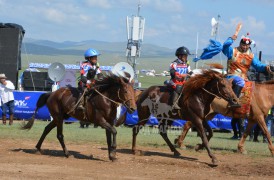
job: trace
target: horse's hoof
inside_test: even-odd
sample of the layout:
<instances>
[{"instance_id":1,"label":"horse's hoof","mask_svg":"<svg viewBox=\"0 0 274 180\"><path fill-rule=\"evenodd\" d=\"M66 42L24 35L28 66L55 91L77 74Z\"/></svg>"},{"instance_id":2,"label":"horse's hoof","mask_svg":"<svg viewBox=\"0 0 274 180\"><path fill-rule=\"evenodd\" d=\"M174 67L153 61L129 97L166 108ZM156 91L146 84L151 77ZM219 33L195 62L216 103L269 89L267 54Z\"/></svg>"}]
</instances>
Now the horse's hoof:
<instances>
[{"instance_id":1,"label":"horse's hoof","mask_svg":"<svg viewBox=\"0 0 274 180\"><path fill-rule=\"evenodd\" d=\"M65 153L65 157L68 158L69 158L70 154L71 153Z\"/></svg>"},{"instance_id":2,"label":"horse's hoof","mask_svg":"<svg viewBox=\"0 0 274 180\"><path fill-rule=\"evenodd\" d=\"M178 138L174 139L174 145L177 145L178 143Z\"/></svg>"},{"instance_id":3,"label":"horse's hoof","mask_svg":"<svg viewBox=\"0 0 274 180\"><path fill-rule=\"evenodd\" d=\"M177 151L175 151L173 156L175 157L179 157L181 154Z\"/></svg>"},{"instance_id":4,"label":"horse's hoof","mask_svg":"<svg viewBox=\"0 0 274 180\"><path fill-rule=\"evenodd\" d=\"M36 150L35 154L42 155L43 153L44 152L40 149L36 149Z\"/></svg>"},{"instance_id":5,"label":"horse's hoof","mask_svg":"<svg viewBox=\"0 0 274 180\"><path fill-rule=\"evenodd\" d=\"M180 148L178 144L176 144L172 145L176 148Z\"/></svg>"},{"instance_id":6,"label":"horse's hoof","mask_svg":"<svg viewBox=\"0 0 274 180\"><path fill-rule=\"evenodd\" d=\"M117 160L116 156L116 152L110 152L109 157L109 159L113 162Z\"/></svg>"},{"instance_id":7,"label":"horse's hoof","mask_svg":"<svg viewBox=\"0 0 274 180\"><path fill-rule=\"evenodd\" d=\"M143 156L144 154L145 153L141 150L137 150L133 151L133 154L139 156Z\"/></svg>"},{"instance_id":8,"label":"horse's hoof","mask_svg":"<svg viewBox=\"0 0 274 180\"><path fill-rule=\"evenodd\" d=\"M211 167L217 167L218 166L218 162L217 159L212 159L212 162Z\"/></svg>"},{"instance_id":9,"label":"horse's hoof","mask_svg":"<svg viewBox=\"0 0 274 180\"><path fill-rule=\"evenodd\" d=\"M246 150L238 150L238 153L242 153L240 154L247 155L248 154Z\"/></svg>"},{"instance_id":10,"label":"horse's hoof","mask_svg":"<svg viewBox=\"0 0 274 180\"><path fill-rule=\"evenodd\" d=\"M113 157L109 159L113 162L116 162L118 159L115 157Z\"/></svg>"},{"instance_id":11,"label":"horse's hoof","mask_svg":"<svg viewBox=\"0 0 274 180\"><path fill-rule=\"evenodd\" d=\"M184 145L180 147L179 148L179 149L184 150L186 150L187 149L185 145Z\"/></svg>"},{"instance_id":12,"label":"horse's hoof","mask_svg":"<svg viewBox=\"0 0 274 180\"><path fill-rule=\"evenodd\" d=\"M199 151L199 150L203 149L203 148L202 144L197 144L195 147L195 151Z\"/></svg>"}]
</instances>

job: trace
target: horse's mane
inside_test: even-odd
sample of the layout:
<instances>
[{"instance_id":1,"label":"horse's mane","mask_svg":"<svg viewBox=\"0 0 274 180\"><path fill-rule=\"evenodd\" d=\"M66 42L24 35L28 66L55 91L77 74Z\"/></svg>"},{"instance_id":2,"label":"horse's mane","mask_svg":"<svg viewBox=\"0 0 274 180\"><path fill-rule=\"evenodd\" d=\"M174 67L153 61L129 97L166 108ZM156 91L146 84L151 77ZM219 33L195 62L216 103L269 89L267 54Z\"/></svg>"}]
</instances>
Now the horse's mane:
<instances>
[{"instance_id":1,"label":"horse's mane","mask_svg":"<svg viewBox=\"0 0 274 180\"><path fill-rule=\"evenodd\" d=\"M106 75L101 79L95 81L95 85L93 86L97 89L100 89L100 91L103 91L107 89L111 86L116 86L121 85L121 81L119 81L119 79L123 79L123 81L127 83L128 81L128 79L124 77L119 77L111 73L111 74Z\"/></svg>"},{"instance_id":2,"label":"horse's mane","mask_svg":"<svg viewBox=\"0 0 274 180\"><path fill-rule=\"evenodd\" d=\"M190 96L196 92L196 90L203 88L209 81L217 77L218 77L222 78L223 76L222 74L210 69L208 70L204 70L203 69L202 74L199 74L192 77L184 84L183 93L186 98Z\"/></svg>"}]
</instances>

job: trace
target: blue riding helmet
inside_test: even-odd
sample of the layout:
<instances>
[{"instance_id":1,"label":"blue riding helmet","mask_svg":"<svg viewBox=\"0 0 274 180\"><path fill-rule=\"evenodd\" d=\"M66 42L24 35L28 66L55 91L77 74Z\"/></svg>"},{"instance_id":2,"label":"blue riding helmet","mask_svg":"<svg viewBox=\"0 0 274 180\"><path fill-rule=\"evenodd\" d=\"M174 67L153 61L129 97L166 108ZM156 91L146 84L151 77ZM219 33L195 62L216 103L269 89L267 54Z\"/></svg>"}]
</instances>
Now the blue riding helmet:
<instances>
[{"instance_id":1,"label":"blue riding helmet","mask_svg":"<svg viewBox=\"0 0 274 180\"><path fill-rule=\"evenodd\" d=\"M85 55L84 53L85 58L95 56L99 56L100 54L97 50L90 48L87 50L86 49Z\"/></svg>"}]
</instances>

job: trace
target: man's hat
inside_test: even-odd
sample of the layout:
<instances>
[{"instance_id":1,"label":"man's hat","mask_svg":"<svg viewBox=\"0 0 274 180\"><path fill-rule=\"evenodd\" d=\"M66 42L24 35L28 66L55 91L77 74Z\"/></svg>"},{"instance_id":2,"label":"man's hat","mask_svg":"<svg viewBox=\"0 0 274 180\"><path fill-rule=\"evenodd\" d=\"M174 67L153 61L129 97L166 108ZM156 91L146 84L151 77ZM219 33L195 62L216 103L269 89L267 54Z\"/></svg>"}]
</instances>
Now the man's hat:
<instances>
[{"instance_id":1,"label":"man's hat","mask_svg":"<svg viewBox=\"0 0 274 180\"><path fill-rule=\"evenodd\" d=\"M6 74L0 74L0 79L6 79L8 78L4 75Z\"/></svg>"},{"instance_id":2,"label":"man's hat","mask_svg":"<svg viewBox=\"0 0 274 180\"><path fill-rule=\"evenodd\" d=\"M249 45L253 42L252 41L249 37L248 38L249 34L248 32L246 36L243 35L241 38L241 39L240 43L247 44L245 45Z\"/></svg>"}]
</instances>

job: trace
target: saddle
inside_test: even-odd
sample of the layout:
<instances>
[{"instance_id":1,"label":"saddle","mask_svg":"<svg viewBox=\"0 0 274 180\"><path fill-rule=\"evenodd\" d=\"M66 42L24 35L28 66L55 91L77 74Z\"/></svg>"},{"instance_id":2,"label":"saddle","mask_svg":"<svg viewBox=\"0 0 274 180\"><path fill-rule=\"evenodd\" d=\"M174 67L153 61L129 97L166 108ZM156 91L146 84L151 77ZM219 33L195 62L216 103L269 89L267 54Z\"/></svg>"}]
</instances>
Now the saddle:
<instances>
[{"instance_id":1,"label":"saddle","mask_svg":"<svg viewBox=\"0 0 274 180\"><path fill-rule=\"evenodd\" d=\"M239 98L239 102L241 105L241 107L240 108L236 108L234 111L234 112L244 114L249 114L250 110L250 106L252 98L252 93L254 89L255 85L255 82L251 81L246 81L245 84L244 88L242 89L241 94Z\"/></svg>"}]
</instances>

